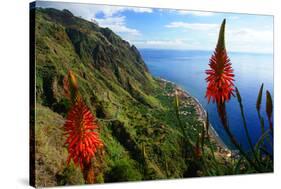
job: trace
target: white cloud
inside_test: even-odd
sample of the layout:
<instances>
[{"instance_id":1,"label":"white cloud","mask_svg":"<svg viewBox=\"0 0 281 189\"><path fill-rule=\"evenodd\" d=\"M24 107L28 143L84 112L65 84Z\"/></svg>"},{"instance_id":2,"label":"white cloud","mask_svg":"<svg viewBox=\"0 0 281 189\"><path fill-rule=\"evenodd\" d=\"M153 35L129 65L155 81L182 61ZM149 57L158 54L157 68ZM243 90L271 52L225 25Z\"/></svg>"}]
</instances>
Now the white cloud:
<instances>
[{"instance_id":1,"label":"white cloud","mask_svg":"<svg viewBox=\"0 0 281 189\"><path fill-rule=\"evenodd\" d=\"M107 27L111 29L115 32L119 34L129 36L127 37L132 38L135 36L139 36L140 32L133 28L128 27L126 23L126 17L119 14L125 11L130 11L138 13L152 13L153 9L149 8L127 7L103 5L88 4L70 3L54 2L50 2L38 1L37 6L45 8L55 8L60 10L67 9L72 12L76 16L81 17L89 21L96 20L101 27ZM99 13L104 17L100 18L96 18Z\"/></svg>"},{"instance_id":2,"label":"white cloud","mask_svg":"<svg viewBox=\"0 0 281 189\"><path fill-rule=\"evenodd\" d=\"M144 48L161 49L198 49L199 51L200 47L200 43L196 41L189 39L183 39L177 38L179 39L161 40L162 39L156 40L136 40L130 41L139 48Z\"/></svg>"},{"instance_id":3,"label":"white cloud","mask_svg":"<svg viewBox=\"0 0 281 189\"><path fill-rule=\"evenodd\" d=\"M153 9L149 8L145 8L120 6L100 5L81 3L75 3L57 2L39 1L35 4L39 7L48 8L55 8L60 10L67 9L72 12L75 16L81 16L81 17L90 21L96 15L100 13L101 13L107 17L112 17L112 16L120 13L126 11L132 11L138 13L152 13Z\"/></svg>"},{"instance_id":4,"label":"white cloud","mask_svg":"<svg viewBox=\"0 0 281 189\"><path fill-rule=\"evenodd\" d=\"M240 37L240 39L243 38L243 40L251 41L255 40L264 41L264 42L268 41L272 41L273 39L273 31L267 30L256 30L248 28L240 28L242 29L238 29L230 30L228 34L234 37Z\"/></svg>"},{"instance_id":5,"label":"white cloud","mask_svg":"<svg viewBox=\"0 0 281 189\"><path fill-rule=\"evenodd\" d=\"M153 9L149 8L145 8L131 7L127 7L128 10L131 10L138 13L152 13L153 11Z\"/></svg>"},{"instance_id":6,"label":"white cloud","mask_svg":"<svg viewBox=\"0 0 281 189\"><path fill-rule=\"evenodd\" d=\"M126 24L125 20L125 16L116 16L114 17L110 17L100 18L102 19L97 18L93 19L93 20L97 21L100 26L103 27L107 27L111 29L115 32L120 34L121 33L134 36L139 36L140 34L141 33L137 30L132 28L127 27Z\"/></svg>"},{"instance_id":7,"label":"white cloud","mask_svg":"<svg viewBox=\"0 0 281 189\"><path fill-rule=\"evenodd\" d=\"M101 5L97 5L95 9L96 13L103 13L106 17L110 17L119 13L126 11L132 11L138 13L152 13L153 11L153 9L147 8L128 7L111 6Z\"/></svg>"},{"instance_id":8,"label":"white cloud","mask_svg":"<svg viewBox=\"0 0 281 189\"><path fill-rule=\"evenodd\" d=\"M156 46L160 45L169 46L173 45L177 46L178 45L182 45L186 43L184 40L178 39L174 39L176 40L150 40L142 41L142 43L150 46Z\"/></svg>"},{"instance_id":9,"label":"white cloud","mask_svg":"<svg viewBox=\"0 0 281 189\"><path fill-rule=\"evenodd\" d=\"M204 30L202 31L216 29L218 28L218 25L216 24L197 23L180 22L173 22L169 24L164 27L171 28L182 28L194 30Z\"/></svg>"},{"instance_id":10,"label":"white cloud","mask_svg":"<svg viewBox=\"0 0 281 189\"><path fill-rule=\"evenodd\" d=\"M199 11L194 11L180 10L175 11L179 14L183 15L187 15L200 16L213 16L214 14L213 12Z\"/></svg>"},{"instance_id":11,"label":"white cloud","mask_svg":"<svg viewBox=\"0 0 281 189\"><path fill-rule=\"evenodd\" d=\"M273 31L267 30L256 30L248 28L231 29L231 27L226 33L226 38L229 49L233 51L241 51L254 52L273 53Z\"/></svg>"},{"instance_id":12,"label":"white cloud","mask_svg":"<svg viewBox=\"0 0 281 189\"><path fill-rule=\"evenodd\" d=\"M273 53L273 32L271 28L262 30L257 28L250 28L245 27L241 28L234 28L230 25L229 27L226 27L225 36L226 34L226 44L227 50L231 51L248 52L254 52ZM165 26L168 28L181 28L195 31L196 32L201 32L193 39L197 41L197 44L191 43L197 47L201 45L201 49L213 49L217 41L218 34L220 25L216 24L195 23L181 22L173 22ZM186 44L182 46L187 46ZM204 37L200 35L204 35Z\"/></svg>"},{"instance_id":13,"label":"white cloud","mask_svg":"<svg viewBox=\"0 0 281 189\"><path fill-rule=\"evenodd\" d=\"M95 20L102 27L107 27L113 30L113 31L122 35L127 35L125 36L129 39L141 35L140 31L137 30L133 28L128 27L126 23L126 17L124 16L120 16L119 12L120 13L126 11L132 11L138 13L152 13L154 9L147 8L127 7L111 6L101 5L97 5L99 6L95 6L95 13L93 17L92 16L91 21ZM103 14L103 18L96 18L96 15L100 13Z\"/></svg>"},{"instance_id":14,"label":"white cloud","mask_svg":"<svg viewBox=\"0 0 281 189\"><path fill-rule=\"evenodd\" d=\"M161 49L179 49L180 47L181 46L185 44L182 41L178 40L146 40L144 41L133 41L133 44L139 48L144 48Z\"/></svg>"},{"instance_id":15,"label":"white cloud","mask_svg":"<svg viewBox=\"0 0 281 189\"><path fill-rule=\"evenodd\" d=\"M262 30L254 28L234 28L230 26L226 28L225 36L226 34L226 46L228 51L247 52L269 53L273 53L273 31L270 29L266 29ZM182 28L192 30L196 32L201 32L200 35L197 35L196 38L190 38L188 42L184 41L180 41L176 42L174 41L169 42L162 41L163 45L174 47L178 46L178 48L195 49L201 49L210 50L214 49L216 44L219 30L219 25L215 24L192 23L182 22L173 22L165 26L171 28ZM201 34L206 36L202 38ZM177 45L172 45L173 42ZM189 44L183 44L187 42ZM161 44L159 41L159 46ZM193 41L190 40L193 39Z\"/></svg>"}]
</instances>

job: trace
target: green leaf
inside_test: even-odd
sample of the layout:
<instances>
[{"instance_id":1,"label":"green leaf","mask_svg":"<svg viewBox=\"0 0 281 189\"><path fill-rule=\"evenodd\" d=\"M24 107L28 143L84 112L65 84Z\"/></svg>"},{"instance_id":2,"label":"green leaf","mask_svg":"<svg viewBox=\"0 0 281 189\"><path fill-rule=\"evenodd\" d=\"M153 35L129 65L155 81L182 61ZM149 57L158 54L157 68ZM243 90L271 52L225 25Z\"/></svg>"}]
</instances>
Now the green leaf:
<instances>
[{"instance_id":1,"label":"green leaf","mask_svg":"<svg viewBox=\"0 0 281 189\"><path fill-rule=\"evenodd\" d=\"M259 112L260 110L260 108L262 100L263 86L264 85L263 82L260 88L257 100L256 104L256 108Z\"/></svg>"},{"instance_id":2,"label":"green leaf","mask_svg":"<svg viewBox=\"0 0 281 189\"><path fill-rule=\"evenodd\" d=\"M266 91L266 109L267 115L269 119L272 117L273 107L271 95L269 91Z\"/></svg>"},{"instance_id":3,"label":"green leaf","mask_svg":"<svg viewBox=\"0 0 281 189\"><path fill-rule=\"evenodd\" d=\"M263 144L266 137L270 135L269 134L270 130L268 130L264 132L262 136L261 134L261 136L258 140L255 145L255 149L258 150L261 145Z\"/></svg>"}]
</instances>

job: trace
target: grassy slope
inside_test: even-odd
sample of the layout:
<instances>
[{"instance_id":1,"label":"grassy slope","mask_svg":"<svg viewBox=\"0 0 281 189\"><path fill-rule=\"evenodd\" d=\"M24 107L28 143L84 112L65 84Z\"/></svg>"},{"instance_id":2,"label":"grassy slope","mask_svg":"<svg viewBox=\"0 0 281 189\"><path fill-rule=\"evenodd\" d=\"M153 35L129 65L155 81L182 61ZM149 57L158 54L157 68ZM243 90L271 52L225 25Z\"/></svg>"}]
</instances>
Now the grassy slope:
<instances>
[{"instance_id":1,"label":"grassy slope","mask_svg":"<svg viewBox=\"0 0 281 189\"><path fill-rule=\"evenodd\" d=\"M160 82L152 78L136 48L125 41L108 29L99 27L92 23L73 16L69 11L60 11L53 9L36 9L36 92L37 108L36 113L37 117L36 128L36 150L37 185L46 186L61 184L76 184L83 183L80 172L72 166L66 167L65 162L67 155L66 149L62 147L63 145L62 127L69 105L63 93L63 79L69 69L72 69L78 78L80 90L85 101L93 113L98 117L101 136L106 145L105 150L104 161L99 162L96 174L98 182L107 182L148 179L174 178L183 177L184 173L189 166L182 156L182 146L173 107L173 98L164 95L172 90L171 86L162 86ZM187 107L187 111L192 112L183 118L193 142L201 129L193 129L202 125L197 120L197 116L193 107Z\"/></svg>"}]
</instances>

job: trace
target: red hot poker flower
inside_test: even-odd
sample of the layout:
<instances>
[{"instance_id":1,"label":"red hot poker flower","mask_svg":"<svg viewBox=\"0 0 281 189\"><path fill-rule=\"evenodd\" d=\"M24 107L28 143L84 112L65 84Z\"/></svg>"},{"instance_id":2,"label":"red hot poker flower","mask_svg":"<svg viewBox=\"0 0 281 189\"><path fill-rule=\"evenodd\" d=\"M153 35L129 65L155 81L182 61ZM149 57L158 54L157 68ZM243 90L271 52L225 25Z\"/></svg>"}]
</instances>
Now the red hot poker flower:
<instances>
[{"instance_id":1,"label":"red hot poker flower","mask_svg":"<svg viewBox=\"0 0 281 189\"><path fill-rule=\"evenodd\" d=\"M206 70L206 74L208 75L206 79L207 83L207 87L206 96L208 100L209 103L210 101L211 100L219 104L223 103L226 101L228 101L233 94L234 88L234 83L233 85L234 78L233 69L232 69L230 60L228 57L225 47L224 37L225 25L225 19L224 19L221 26L220 30L219 37L216 48L214 53L211 57L209 63L210 69Z\"/></svg>"},{"instance_id":2,"label":"red hot poker flower","mask_svg":"<svg viewBox=\"0 0 281 189\"><path fill-rule=\"evenodd\" d=\"M68 75L64 77L63 83L64 93L65 91L65 96L73 102L71 103L75 103L75 101L80 100L77 98L81 98L80 97L78 93L78 83L75 75L70 69L68 72Z\"/></svg>"},{"instance_id":3,"label":"red hot poker flower","mask_svg":"<svg viewBox=\"0 0 281 189\"><path fill-rule=\"evenodd\" d=\"M67 145L69 154L67 162L69 164L70 160L72 159L76 165L80 165L80 167L83 171L83 164L89 164L97 149L103 147L103 144L97 132L94 130L98 128L95 118L91 113L88 107L84 103L83 101L79 100L73 105L68 114L66 121L64 125L65 133L68 137L65 144Z\"/></svg>"}]
</instances>

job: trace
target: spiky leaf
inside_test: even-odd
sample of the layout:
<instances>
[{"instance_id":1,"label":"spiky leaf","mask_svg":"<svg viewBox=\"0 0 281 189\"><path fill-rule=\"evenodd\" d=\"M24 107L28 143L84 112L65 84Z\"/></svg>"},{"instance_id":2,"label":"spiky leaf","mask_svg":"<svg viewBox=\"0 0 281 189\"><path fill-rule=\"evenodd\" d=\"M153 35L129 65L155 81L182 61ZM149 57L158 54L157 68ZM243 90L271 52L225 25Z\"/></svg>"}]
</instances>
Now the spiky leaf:
<instances>
[{"instance_id":1,"label":"spiky leaf","mask_svg":"<svg viewBox=\"0 0 281 189\"><path fill-rule=\"evenodd\" d=\"M266 110L268 118L271 118L272 117L273 107L271 95L269 91L266 91Z\"/></svg>"},{"instance_id":2,"label":"spiky leaf","mask_svg":"<svg viewBox=\"0 0 281 189\"><path fill-rule=\"evenodd\" d=\"M256 104L256 108L259 112L260 110L260 108L262 100L263 86L264 85L263 82L260 88L257 100Z\"/></svg>"}]
</instances>

